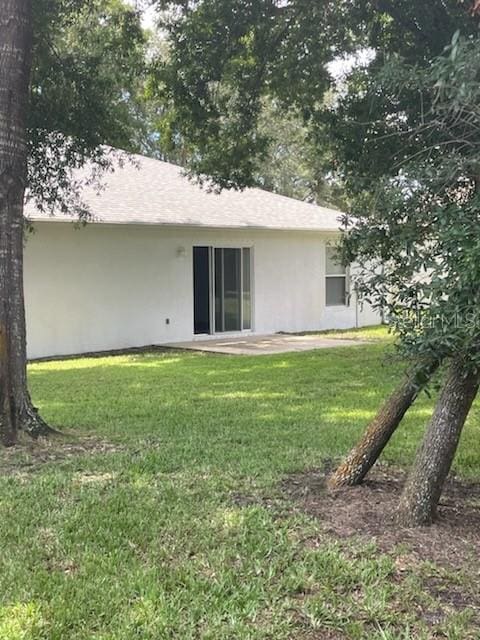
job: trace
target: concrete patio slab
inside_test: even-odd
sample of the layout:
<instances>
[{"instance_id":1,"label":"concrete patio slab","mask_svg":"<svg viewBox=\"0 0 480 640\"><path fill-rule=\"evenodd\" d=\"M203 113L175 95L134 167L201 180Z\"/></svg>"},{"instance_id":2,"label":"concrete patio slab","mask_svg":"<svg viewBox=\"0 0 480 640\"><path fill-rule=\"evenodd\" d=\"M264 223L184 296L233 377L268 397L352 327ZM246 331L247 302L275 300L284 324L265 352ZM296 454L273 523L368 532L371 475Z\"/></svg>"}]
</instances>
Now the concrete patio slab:
<instances>
[{"instance_id":1,"label":"concrete patio slab","mask_svg":"<svg viewBox=\"0 0 480 640\"><path fill-rule=\"evenodd\" d=\"M338 347L346 347L361 344L367 342L363 340L341 339L315 335L273 334L262 336L246 336L215 339L200 340L164 345L173 348L237 355L262 355Z\"/></svg>"}]
</instances>

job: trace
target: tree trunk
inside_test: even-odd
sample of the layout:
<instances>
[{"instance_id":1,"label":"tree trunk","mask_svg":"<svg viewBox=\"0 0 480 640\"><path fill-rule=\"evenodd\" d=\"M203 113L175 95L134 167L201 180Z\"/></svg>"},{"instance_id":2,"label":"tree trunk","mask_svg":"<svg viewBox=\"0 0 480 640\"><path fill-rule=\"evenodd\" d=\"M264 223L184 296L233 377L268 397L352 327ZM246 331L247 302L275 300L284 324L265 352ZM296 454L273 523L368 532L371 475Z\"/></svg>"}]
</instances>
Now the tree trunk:
<instances>
[{"instance_id":1,"label":"tree trunk","mask_svg":"<svg viewBox=\"0 0 480 640\"><path fill-rule=\"evenodd\" d=\"M23 207L26 177L27 148L26 139L26 115L28 106L32 43L32 13L31 0L2 0L0 8L0 439L6 445L15 444L19 430L24 430L34 437L51 431L33 408L27 388L25 320L23 290L23 234L24 230Z\"/></svg>"},{"instance_id":2,"label":"tree trunk","mask_svg":"<svg viewBox=\"0 0 480 640\"><path fill-rule=\"evenodd\" d=\"M430 525L436 516L436 509L457 448L462 429L479 387L480 374L468 371L463 360L455 358L451 364L445 382L423 441L417 453L415 461L400 501L398 513L399 522L406 526Z\"/></svg>"},{"instance_id":3,"label":"tree trunk","mask_svg":"<svg viewBox=\"0 0 480 640\"><path fill-rule=\"evenodd\" d=\"M329 479L328 484L330 488L337 488L343 486L353 486L361 483L378 458L400 423L407 411L438 367L440 363L434 360L418 364L412 369L401 384L386 401L369 425L359 441Z\"/></svg>"}]
</instances>

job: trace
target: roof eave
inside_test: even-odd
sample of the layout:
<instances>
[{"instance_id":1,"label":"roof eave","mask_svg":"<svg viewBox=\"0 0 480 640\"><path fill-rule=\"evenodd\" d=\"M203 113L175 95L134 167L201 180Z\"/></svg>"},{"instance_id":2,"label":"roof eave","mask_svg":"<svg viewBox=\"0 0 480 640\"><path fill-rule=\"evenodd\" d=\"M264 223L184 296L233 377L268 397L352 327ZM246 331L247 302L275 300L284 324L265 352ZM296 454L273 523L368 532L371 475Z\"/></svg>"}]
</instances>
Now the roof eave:
<instances>
[{"instance_id":1,"label":"roof eave","mask_svg":"<svg viewBox=\"0 0 480 640\"><path fill-rule=\"evenodd\" d=\"M254 230L271 231L302 232L339 233L344 232L340 227L327 227L323 228L317 227L280 227L257 225L210 225L190 223L158 222L131 220L91 220L86 222L86 226L92 225L113 226L129 226L179 228L186 228L212 230L216 229L227 230ZM41 223L63 223L69 224L82 223L78 220L73 218L59 217L53 216L49 218L41 217L28 217L28 221L34 224Z\"/></svg>"}]
</instances>

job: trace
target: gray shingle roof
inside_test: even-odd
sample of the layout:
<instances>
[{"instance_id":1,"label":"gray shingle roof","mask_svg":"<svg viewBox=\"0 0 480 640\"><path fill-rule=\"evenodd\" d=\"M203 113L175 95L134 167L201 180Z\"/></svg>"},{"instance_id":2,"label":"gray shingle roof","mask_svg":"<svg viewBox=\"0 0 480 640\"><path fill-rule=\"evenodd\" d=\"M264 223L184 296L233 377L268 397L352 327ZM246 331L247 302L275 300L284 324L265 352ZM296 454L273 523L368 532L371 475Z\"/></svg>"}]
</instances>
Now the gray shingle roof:
<instances>
[{"instance_id":1,"label":"gray shingle roof","mask_svg":"<svg viewBox=\"0 0 480 640\"><path fill-rule=\"evenodd\" d=\"M118 224L136 224L231 228L256 228L286 230L300 230L337 231L340 226L339 218L341 212L275 194L257 188L240 191L224 191L219 194L209 192L188 179L176 165L140 156L133 156L133 162L127 161L102 177L103 189L99 192L93 187L85 187L82 193L82 200L87 204L97 223ZM65 216L52 217L38 211L32 203L27 203L26 214L32 221L47 220L66 220Z\"/></svg>"}]
</instances>

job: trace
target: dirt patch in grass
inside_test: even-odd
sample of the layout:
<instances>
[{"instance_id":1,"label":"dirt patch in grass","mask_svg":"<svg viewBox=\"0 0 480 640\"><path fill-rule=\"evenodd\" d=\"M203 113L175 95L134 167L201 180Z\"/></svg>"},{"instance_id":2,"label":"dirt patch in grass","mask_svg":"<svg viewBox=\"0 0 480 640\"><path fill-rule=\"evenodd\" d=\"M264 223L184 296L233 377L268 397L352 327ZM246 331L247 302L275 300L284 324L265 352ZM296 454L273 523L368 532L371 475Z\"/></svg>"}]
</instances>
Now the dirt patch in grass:
<instances>
[{"instance_id":1,"label":"dirt patch in grass","mask_svg":"<svg viewBox=\"0 0 480 640\"><path fill-rule=\"evenodd\" d=\"M326 488L326 473L322 471L309 471L293 475L284 480L283 489L306 512L318 518L325 532L333 534L339 538L364 537L374 541L382 551L388 552L400 545L407 545L410 554L418 560L433 562L446 568L456 568L472 561L478 566L478 558L480 554L480 484L463 482L453 478L448 482L440 504L437 521L431 527L411 528L399 527L395 519L395 511L405 480L405 474L398 471L376 470L363 485L331 491Z\"/></svg>"},{"instance_id":2,"label":"dirt patch in grass","mask_svg":"<svg viewBox=\"0 0 480 640\"><path fill-rule=\"evenodd\" d=\"M39 471L45 464L65 461L76 456L88 454L105 454L117 452L124 450L123 446L91 437L79 438L74 439L63 435L54 435L51 439L27 440L20 442L17 446L6 449L0 449L0 476L21 476Z\"/></svg>"},{"instance_id":3,"label":"dirt patch in grass","mask_svg":"<svg viewBox=\"0 0 480 640\"><path fill-rule=\"evenodd\" d=\"M479 586L480 564L480 484L463 482L454 478L448 482L439 508L437 521L431 527L413 528L399 527L395 520L395 511L405 480L405 473L384 469L374 471L363 485L331 491L326 488L326 471L309 471L292 475L283 481L282 490L293 499L298 508L319 520L322 532L318 539L307 540L308 545L317 546L323 544L322 533L339 540L359 539L375 543L380 551L395 557L396 579L400 579L413 572L421 579L424 589L440 606L457 611L469 609L476 620L480 620L480 590Z\"/></svg>"}]
</instances>

